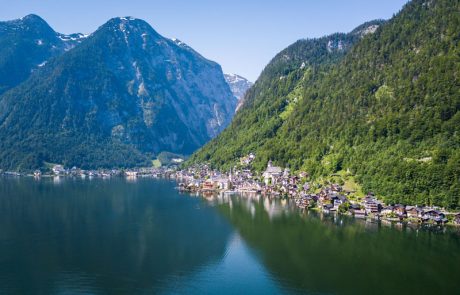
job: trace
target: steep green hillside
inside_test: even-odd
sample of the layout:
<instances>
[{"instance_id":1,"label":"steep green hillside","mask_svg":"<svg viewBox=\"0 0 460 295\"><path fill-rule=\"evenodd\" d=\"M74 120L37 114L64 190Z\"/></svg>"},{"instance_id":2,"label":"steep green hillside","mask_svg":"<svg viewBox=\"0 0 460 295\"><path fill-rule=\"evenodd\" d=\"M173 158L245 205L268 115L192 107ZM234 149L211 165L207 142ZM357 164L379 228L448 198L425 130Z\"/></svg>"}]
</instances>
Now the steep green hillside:
<instances>
[{"instance_id":1,"label":"steep green hillside","mask_svg":"<svg viewBox=\"0 0 460 295\"><path fill-rule=\"evenodd\" d=\"M459 207L460 183L460 48L460 2L455 0L428 1L424 0L414 0L406 5L402 11L372 34L368 34L340 60L333 64L323 62L318 65L309 63L301 69L289 65L273 66L273 61L265 71L270 71L272 75L263 74L246 96L246 103L233 122L223 133L192 157L192 162L207 161L218 167L229 168L237 158L250 152L255 152L257 156L255 168L262 171L269 158L281 165L288 165L295 170L307 170L314 177L328 175L336 171L349 169L365 189L385 197L387 201L422 204L435 204L450 207Z\"/></svg>"}]
</instances>

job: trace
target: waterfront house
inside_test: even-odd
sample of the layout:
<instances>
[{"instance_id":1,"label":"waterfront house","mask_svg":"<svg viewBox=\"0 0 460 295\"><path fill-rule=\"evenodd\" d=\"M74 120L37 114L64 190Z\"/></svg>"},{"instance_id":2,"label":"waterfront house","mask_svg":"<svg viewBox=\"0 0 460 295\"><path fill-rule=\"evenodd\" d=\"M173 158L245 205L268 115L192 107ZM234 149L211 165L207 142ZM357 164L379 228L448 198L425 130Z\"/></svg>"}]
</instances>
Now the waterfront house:
<instances>
[{"instance_id":1,"label":"waterfront house","mask_svg":"<svg viewBox=\"0 0 460 295\"><path fill-rule=\"evenodd\" d=\"M394 212L399 218L403 218L407 217L407 214L405 206L400 204L398 204L394 206Z\"/></svg>"},{"instance_id":2,"label":"waterfront house","mask_svg":"<svg viewBox=\"0 0 460 295\"><path fill-rule=\"evenodd\" d=\"M394 213L394 207L390 205L390 206L383 207L381 211L381 214L384 215L389 215L393 213Z\"/></svg>"},{"instance_id":3,"label":"waterfront house","mask_svg":"<svg viewBox=\"0 0 460 295\"><path fill-rule=\"evenodd\" d=\"M380 203L377 199L368 196L368 197L365 198L364 204L365 210L367 214L378 214L381 210L382 207Z\"/></svg>"},{"instance_id":4,"label":"waterfront house","mask_svg":"<svg viewBox=\"0 0 460 295\"><path fill-rule=\"evenodd\" d=\"M61 165L54 165L52 169L53 173L56 175L60 175L65 174L65 170L63 166Z\"/></svg>"},{"instance_id":5,"label":"waterfront house","mask_svg":"<svg viewBox=\"0 0 460 295\"><path fill-rule=\"evenodd\" d=\"M413 206L408 206L406 207L407 217L410 218L422 218L423 214L423 209L419 207Z\"/></svg>"},{"instance_id":6,"label":"waterfront house","mask_svg":"<svg viewBox=\"0 0 460 295\"><path fill-rule=\"evenodd\" d=\"M423 213L423 219L426 220L431 220L439 224L442 223L446 223L447 221L445 214L437 210L429 209Z\"/></svg>"},{"instance_id":7,"label":"waterfront house","mask_svg":"<svg viewBox=\"0 0 460 295\"><path fill-rule=\"evenodd\" d=\"M138 172L136 171L125 171L125 175L129 178L132 178L137 177ZM89 172L92 174L90 176L95 173L93 172Z\"/></svg>"},{"instance_id":8,"label":"waterfront house","mask_svg":"<svg viewBox=\"0 0 460 295\"><path fill-rule=\"evenodd\" d=\"M333 199L334 205L334 207L338 209L339 206L349 201L348 200L344 195L340 195L338 196Z\"/></svg>"},{"instance_id":9,"label":"waterfront house","mask_svg":"<svg viewBox=\"0 0 460 295\"><path fill-rule=\"evenodd\" d=\"M202 185L202 190L205 191L214 191L215 189L215 185L213 180L211 179L207 179Z\"/></svg>"},{"instance_id":10,"label":"waterfront house","mask_svg":"<svg viewBox=\"0 0 460 295\"><path fill-rule=\"evenodd\" d=\"M459 225L460 225L460 213L459 213L455 215L453 220L454 224Z\"/></svg>"},{"instance_id":11,"label":"waterfront house","mask_svg":"<svg viewBox=\"0 0 460 295\"><path fill-rule=\"evenodd\" d=\"M219 190L229 190L231 187L231 183L229 179L225 177L221 177L214 180L215 187L216 185Z\"/></svg>"}]
</instances>

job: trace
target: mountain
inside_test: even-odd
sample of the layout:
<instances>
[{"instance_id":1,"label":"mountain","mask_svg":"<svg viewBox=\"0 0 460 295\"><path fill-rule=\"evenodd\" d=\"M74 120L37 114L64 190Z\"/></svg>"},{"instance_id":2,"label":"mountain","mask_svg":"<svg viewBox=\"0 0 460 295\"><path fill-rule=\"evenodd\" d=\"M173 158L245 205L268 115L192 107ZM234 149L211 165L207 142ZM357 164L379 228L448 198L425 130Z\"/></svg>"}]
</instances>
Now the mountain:
<instances>
[{"instance_id":1,"label":"mountain","mask_svg":"<svg viewBox=\"0 0 460 295\"><path fill-rule=\"evenodd\" d=\"M224 74L225 79L229 86L233 94L238 101L242 99L244 96L246 92L246 91L254 84L245 78L236 74Z\"/></svg>"},{"instance_id":2,"label":"mountain","mask_svg":"<svg viewBox=\"0 0 460 295\"><path fill-rule=\"evenodd\" d=\"M438 205L453 208L460 207L460 46L460 3L455 0L442 0L436 1L412 0L392 19L376 28L368 25L352 32L357 40L354 45L328 37L312 40L299 41L276 56L249 91L243 106L227 129L193 156L189 163L206 161L217 167L227 169L237 162L238 158L252 152L256 153L255 170L262 171L270 158L279 165L288 166L294 171L303 170L309 172L313 180L328 177L333 173L341 173L356 180L367 191L372 191L390 203Z\"/></svg>"},{"instance_id":3,"label":"mountain","mask_svg":"<svg viewBox=\"0 0 460 295\"><path fill-rule=\"evenodd\" d=\"M141 20L129 17L111 19L77 46L58 57L50 59L46 64L38 69L24 82L0 96L0 166L4 169L23 169L39 167L45 162L62 163L68 166L79 166L85 168L146 165L155 154L165 151L181 154L190 154L224 129L231 120L237 103L226 83L220 65L206 59L182 42L165 38L157 33L150 25Z\"/></svg>"},{"instance_id":4,"label":"mountain","mask_svg":"<svg viewBox=\"0 0 460 295\"><path fill-rule=\"evenodd\" d=\"M233 94L238 101L238 104L236 108L237 112L242 105L244 100L243 101L244 96L247 91L253 84L253 83L249 81L245 78L236 74L224 74L224 76Z\"/></svg>"},{"instance_id":5,"label":"mountain","mask_svg":"<svg viewBox=\"0 0 460 295\"><path fill-rule=\"evenodd\" d=\"M82 34L78 34L66 35L55 32L43 19L36 15L32 14L17 20L0 22L0 94L16 86L27 79L33 71L44 65L50 58L58 56L69 50L81 42L86 36Z\"/></svg>"}]
</instances>

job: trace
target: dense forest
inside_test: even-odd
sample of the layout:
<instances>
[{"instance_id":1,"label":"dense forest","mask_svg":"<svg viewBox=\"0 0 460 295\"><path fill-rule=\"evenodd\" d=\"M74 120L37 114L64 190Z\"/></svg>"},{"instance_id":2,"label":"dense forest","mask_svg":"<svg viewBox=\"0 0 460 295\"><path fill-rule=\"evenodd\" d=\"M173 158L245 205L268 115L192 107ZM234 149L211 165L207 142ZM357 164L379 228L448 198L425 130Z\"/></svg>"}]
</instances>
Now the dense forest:
<instances>
[{"instance_id":1,"label":"dense forest","mask_svg":"<svg viewBox=\"0 0 460 295\"><path fill-rule=\"evenodd\" d=\"M262 171L269 159L282 166L289 166L293 171L307 170L313 179L341 171L352 173L365 190L374 192L389 202L399 202L407 204L431 204L454 208L460 207L460 16L460 2L456 0L413 0L389 21L380 25L373 33L362 34L356 44L338 54L333 54L329 45L338 43L339 34L319 39L299 41L280 53L266 68L259 79L246 95L243 107L237 114L232 123L222 134L193 155L189 163L208 162L216 168L229 169L241 157L253 151L256 155L255 170Z\"/></svg>"}]
</instances>

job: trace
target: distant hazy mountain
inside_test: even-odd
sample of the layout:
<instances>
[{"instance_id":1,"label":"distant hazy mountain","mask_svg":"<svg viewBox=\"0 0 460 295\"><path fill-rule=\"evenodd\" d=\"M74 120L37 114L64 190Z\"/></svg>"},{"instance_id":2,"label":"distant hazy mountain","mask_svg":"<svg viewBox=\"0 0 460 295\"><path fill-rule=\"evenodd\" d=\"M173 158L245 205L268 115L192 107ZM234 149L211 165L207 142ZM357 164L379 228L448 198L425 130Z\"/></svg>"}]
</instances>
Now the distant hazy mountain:
<instances>
[{"instance_id":1,"label":"distant hazy mountain","mask_svg":"<svg viewBox=\"0 0 460 295\"><path fill-rule=\"evenodd\" d=\"M233 94L238 101L238 103L236 107L235 112L239 110L239 108L243 105L244 97L244 96L247 91L253 84L253 83L249 81L245 78L241 76L234 74L224 74L226 80Z\"/></svg>"},{"instance_id":2,"label":"distant hazy mountain","mask_svg":"<svg viewBox=\"0 0 460 295\"><path fill-rule=\"evenodd\" d=\"M254 84L245 78L236 74L224 74L226 80L233 94L239 102L244 96L246 92L246 91Z\"/></svg>"},{"instance_id":3,"label":"distant hazy mountain","mask_svg":"<svg viewBox=\"0 0 460 295\"><path fill-rule=\"evenodd\" d=\"M56 32L41 18L35 15L29 15L25 17L17 20L0 22L0 94L26 80L32 72L42 66L52 57L58 56L77 45L85 36L81 34L64 35Z\"/></svg>"},{"instance_id":4,"label":"distant hazy mountain","mask_svg":"<svg viewBox=\"0 0 460 295\"><path fill-rule=\"evenodd\" d=\"M30 61L27 65L35 65L34 72L28 80L0 96L0 168L27 168L40 166L45 162L53 162L84 167L103 167L145 165L155 155L162 151L184 154L190 154L226 127L232 118L237 101L232 94L219 65L206 59L182 42L161 37L149 24L141 20L127 17L111 19L77 46L39 67L51 54L47 51L41 56ZM41 42L50 48L66 50L74 44L71 36L58 35L37 17L32 17L33 23L40 22L44 29L30 37L29 47ZM5 79L6 73L1 73L1 79Z\"/></svg>"}]
</instances>

